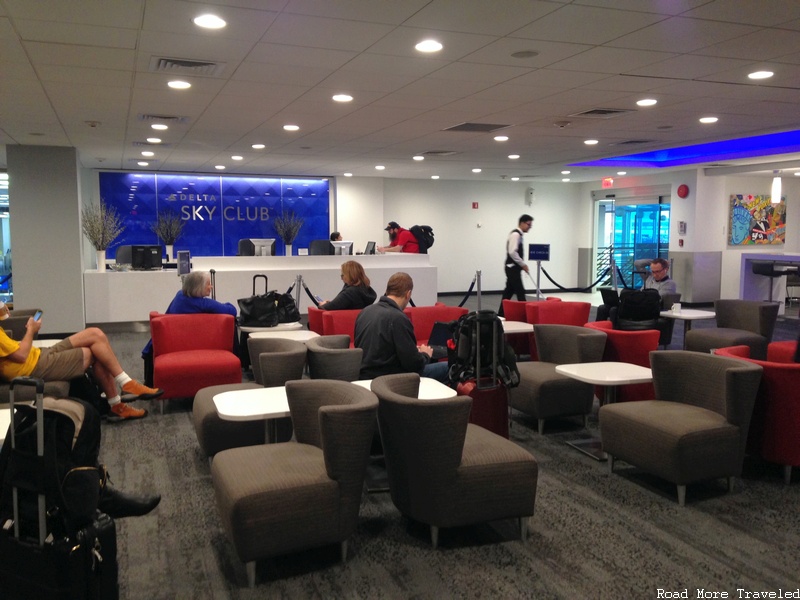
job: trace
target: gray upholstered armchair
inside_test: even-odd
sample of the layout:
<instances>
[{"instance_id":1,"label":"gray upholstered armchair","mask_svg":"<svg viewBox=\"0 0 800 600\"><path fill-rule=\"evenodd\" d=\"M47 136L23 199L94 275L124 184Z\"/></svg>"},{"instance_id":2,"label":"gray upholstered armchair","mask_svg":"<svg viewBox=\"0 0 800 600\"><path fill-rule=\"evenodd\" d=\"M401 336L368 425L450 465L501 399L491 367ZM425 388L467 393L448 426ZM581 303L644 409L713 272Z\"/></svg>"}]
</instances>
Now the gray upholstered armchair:
<instances>
[{"instance_id":1,"label":"gray upholstered armchair","mask_svg":"<svg viewBox=\"0 0 800 600\"><path fill-rule=\"evenodd\" d=\"M506 439L468 422L472 399L464 396L439 400L418 400L419 375L411 373L378 377L372 383L372 389L379 398L378 418L392 500L401 513L430 526L433 547L437 548L439 528L460 526L507 518L519 518L522 538L526 538L529 517L533 515L538 473L538 464L529 452Z\"/></svg>"},{"instance_id":2,"label":"gray upholstered armchair","mask_svg":"<svg viewBox=\"0 0 800 600\"><path fill-rule=\"evenodd\" d=\"M211 471L217 506L224 528L240 559L246 563L248 582L251 587L255 584L255 561L304 549L337 543L341 545L342 560L346 560L347 542L357 524L370 445L374 431L377 400L370 390L346 382L326 380L302 380L287 382L286 389L297 441L230 449L216 454Z\"/></svg>"},{"instance_id":3,"label":"gray upholstered armchair","mask_svg":"<svg viewBox=\"0 0 800 600\"><path fill-rule=\"evenodd\" d=\"M309 374L312 379L333 379L345 381L355 381L359 379L360 370L363 351L359 348L350 348L350 337L346 335L326 335L307 340Z\"/></svg>"},{"instance_id":4,"label":"gray upholstered armchair","mask_svg":"<svg viewBox=\"0 0 800 600\"><path fill-rule=\"evenodd\" d=\"M715 302L716 328L696 328L686 333L685 349L700 352L708 352L712 349L746 344L750 349L750 357L759 360L766 360L768 345L772 338L779 309L778 303L730 299L720 299Z\"/></svg>"},{"instance_id":5,"label":"gray upholstered armchair","mask_svg":"<svg viewBox=\"0 0 800 600\"><path fill-rule=\"evenodd\" d=\"M218 452L229 448L260 444L265 443L265 428L262 421L225 421L218 416L213 400L214 395L226 392L284 385L288 381L302 378L306 357L306 348L302 342L282 339L260 339L249 337L248 342L255 383L240 383L210 386L199 390L195 395L192 410L193 423L201 450L210 458ZM292 435L291 420L287 417L278 423L278 440L284 441L290 439Z\"/></svg>"},{"instance_id":6,"label":"gray upholstered armchair","mask_svg":"<svg viewBox=\"0 0 800 600\"><path fill-rule=\"evenodd\" d=\"M564 416L582 416L585 427L587 415L591 412L594 396L594 386L556 373L556 365L573 363L598 362L602 360L607 336L604 332L582 327L566 325L543 324L535 326L534 333L540 361L518 363L521 381L519 386L509 390L509 403L511 407L530 415L538 420L538 433L543 434L545 420Z\"/></svg>"},{"instance_id":7,"label":"gray upholstered armchair","mask_svg":"<svg viewBox=\"0 0 800 600\"><path fill-rule=\"evenodd\" d=\"M600 410L599 417L603 449L607 453L609 472L613 471L615 459L620 459L677 485L679 505L685 505L686 484L716 478L727 478L729 492L733 487L734 478L741 475L743 461L751 416L762 373L760 366L735 359L684 351L657 351L650 354L656 399L605 405Z\"/></svg>"}]
</instances>

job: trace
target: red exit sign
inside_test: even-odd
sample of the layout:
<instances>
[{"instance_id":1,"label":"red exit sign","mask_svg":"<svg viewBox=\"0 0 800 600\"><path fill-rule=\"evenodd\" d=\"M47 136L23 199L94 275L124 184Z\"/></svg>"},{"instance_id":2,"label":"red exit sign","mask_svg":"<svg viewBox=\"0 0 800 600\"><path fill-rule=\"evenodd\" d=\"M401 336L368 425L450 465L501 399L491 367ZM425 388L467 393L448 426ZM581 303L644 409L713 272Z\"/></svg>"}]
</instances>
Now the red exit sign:
<instances>
[{"instance_id":1,"label":"red exit sign","mask_svg":"<svg viewBox=\"0 0 800 600\"><path fill-rule=\"evenodd\" d=\"M479 207L479 203L477 202L472 202L472 209L478 209Z\"/></svg>"},{"instance_id":2,"label":"red exit sign","mask_svg":"<svg viewBox=\"0 0 800 600\"><path fill-rule=\"evenodd\" d=\"M604 189L613 187L614 179L611 177L607 177L602 179L602 188Z\"/></svg>"}]
</instances>

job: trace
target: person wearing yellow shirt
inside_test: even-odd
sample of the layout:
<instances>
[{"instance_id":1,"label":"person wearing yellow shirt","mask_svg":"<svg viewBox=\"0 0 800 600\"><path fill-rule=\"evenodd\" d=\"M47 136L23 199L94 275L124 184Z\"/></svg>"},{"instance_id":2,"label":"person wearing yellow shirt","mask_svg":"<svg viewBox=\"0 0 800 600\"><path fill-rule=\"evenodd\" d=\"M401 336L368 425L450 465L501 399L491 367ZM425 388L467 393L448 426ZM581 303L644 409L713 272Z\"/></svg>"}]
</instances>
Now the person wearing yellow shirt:
<instances>
[{"instance_id":1,"label":"person wearing yellow shirt","mask_svg":"<svg viewBox=\"0 0 800 600\"><path fill-rule=\"evenodd\" d=\"M7 381L19 376L29 376L47 381L69 380L81 376L91 365L98 383L105 394L111 409L107 419L114 421L144 418L148 411L134 408L122 402L117 385L123 393L136 399L148 399L160 396L163 390L148 387L128 376L122 368L105 334L99 328L88 328L72 335L49 348L38 348L33 345L33 339L42 326L42 321L30 317L26 324L26 331L21 341L12 340L2 328L1 320L9 317L8 308L0 302L0 378Z\"/></svg>"}]
</instances>

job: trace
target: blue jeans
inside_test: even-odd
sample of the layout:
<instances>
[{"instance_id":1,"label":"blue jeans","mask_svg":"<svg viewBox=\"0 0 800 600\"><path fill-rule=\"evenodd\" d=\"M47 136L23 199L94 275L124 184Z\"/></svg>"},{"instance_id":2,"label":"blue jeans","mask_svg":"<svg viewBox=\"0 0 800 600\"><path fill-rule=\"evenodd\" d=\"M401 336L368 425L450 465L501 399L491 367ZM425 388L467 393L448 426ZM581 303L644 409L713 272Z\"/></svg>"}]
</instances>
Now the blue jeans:
<instances>
[{"instance_id":1,"label":"blue jeans","mask_svg":"<svg viewBox=\"0 0 800 600\"><path fill-rule=\"evenodd\" d=\"M449 384L448 375L448 362L434 362L426 365L423 369L420 375L422 377L426 377L434 379L445 384Z\"/></svg>"}]
</instances>

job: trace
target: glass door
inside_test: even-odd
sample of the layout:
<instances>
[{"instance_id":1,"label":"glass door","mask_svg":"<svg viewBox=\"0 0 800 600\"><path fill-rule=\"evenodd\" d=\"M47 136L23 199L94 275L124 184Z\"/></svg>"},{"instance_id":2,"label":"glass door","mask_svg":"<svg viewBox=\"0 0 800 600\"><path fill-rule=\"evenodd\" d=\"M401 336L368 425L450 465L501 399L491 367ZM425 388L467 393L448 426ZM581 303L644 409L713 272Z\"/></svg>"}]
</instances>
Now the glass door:
<instances>
[{"instance_id":1,"label":"glass door","mask_svg":"<svg viewBox=\"0 0 800 600\"><path fill-rule=\"evenodd\" d=\"M613 239L615 260L627 287L638 288L642 286L647 273L635 271L634 262L639 259L666 258L669 250L669 234L670 206L668 197L660 197L656 199L623 199L615 201Z\"/></svg>"}]
</instances>

